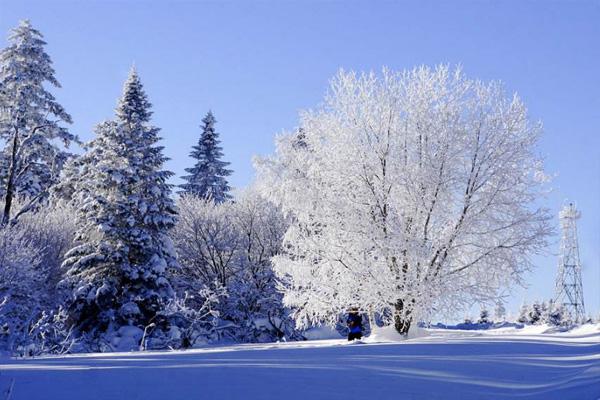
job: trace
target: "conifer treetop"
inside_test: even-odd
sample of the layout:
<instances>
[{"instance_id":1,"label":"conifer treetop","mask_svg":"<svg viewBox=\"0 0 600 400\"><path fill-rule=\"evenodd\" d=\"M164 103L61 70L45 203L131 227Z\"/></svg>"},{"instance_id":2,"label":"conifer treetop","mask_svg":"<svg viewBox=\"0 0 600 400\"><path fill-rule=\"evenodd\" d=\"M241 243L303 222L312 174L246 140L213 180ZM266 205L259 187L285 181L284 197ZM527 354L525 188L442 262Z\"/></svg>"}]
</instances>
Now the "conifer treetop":
<instances>
[{"instance_id":1,"label":"conifer treetop","mask_svg":"<svg viewBox=\"0 0 600 400\"><path fill-rule=\"evenodd\" d=\"M144 90L135 66L130 69L129 75L123 86L123 92L116 109L116 114L119 120L123 122L130 122L137 121L142 123L149 122L152 114L151 110L152 105L148 100L147 96Z\"/></svg>"},{"instance_id":2,"label":"conifer treetop","mask_svg":"<svg viewBox=\"0 0 600 400\"><path fill-rule=\"evenodd\" d=\"M229 162L222 161L223 153L217 133L214 126L217 121L210 110L202 120L202 132L197 145L193 146L190 156L196 160L195 166L184 170L190 174L182 177L187 183L181 185L182 190L180 193L188 195L192 195L205 198L209 198L218 203L231 199L229 192L231 189L227 182L226 177L230 175L232 171L227 168Z\"/></svg>"}]
</instances>

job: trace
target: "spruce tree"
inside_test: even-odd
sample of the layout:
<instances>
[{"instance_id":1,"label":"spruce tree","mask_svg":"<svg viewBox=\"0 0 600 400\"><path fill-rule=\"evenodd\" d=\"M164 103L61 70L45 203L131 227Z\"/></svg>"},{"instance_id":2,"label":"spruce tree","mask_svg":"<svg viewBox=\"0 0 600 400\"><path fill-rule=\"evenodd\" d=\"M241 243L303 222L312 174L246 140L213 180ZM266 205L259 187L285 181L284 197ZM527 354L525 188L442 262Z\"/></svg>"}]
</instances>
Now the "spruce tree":
<instances>
[{"instance_id":1,"label":"spruce tree","mask_svg":"<svg viewBox=\"0 0 600 400\"><path fill-rule=\"evenodd\" d=\"M142 328L153 322L156 315L173 296L173 291L166 271L176 267L175 254L167 233L176 222L176 211L170 195L172 187L166 181L173 173L161 169L166 159L162 154L163 147L157 145L159 128L150 125L151 107L137 73L132 69L116 111L116 119L97 125L96 137L88 146L88 151L75 162L82 175L75 183L73 200L79 208L78 245L67 254L64 266L69 271L64 283L71 286L72 294L68 307L71 322L79 332L92 332L94 337L115 331L126 325Z\"/></svg>"},{"instance_id":2,"label":"spruce tree","mask_svg":"<svg viewBox=\"0 0 600 400\"><path fill-rule=\"evenodd\" d=\"M219 135L215 130L214 126L216 121L210 110L203 120L202 133L198 143L190 154L191 157L196 160L195 166L184 170L190 174L181 178L188 182L179 186L183 189L180 193L184 195L192 195L204 198L209 198L218 203L220 203L231 199L230 190L226 177L230 175L232 171L225 168L230 164L221 160L223 154L218 137Z\"/></svg>"},{"instance_id":3,"label":"spruce tree","mask_svg":"<svg viewBox=\"0 0 600 400\"><path fill-rule=\"evenodd\" d=\"M77 139L60 123L71 123L71 118L48 90L43 85L47 84L59 88L50 57L43 49L46 44L41 33L32 27L29 21L21 21L20 25L12 31L9 37L9 46L0 52L0 142L5 145L0 154L0 192L4 206L1 219L2 224L7 224L11 216L11 209L15 197L27 197L32 204L45 196L49 187L55 180L62 164L66 160L65 153L55 142L60 141L66 146Z\"/></svg>"}]
</instances>

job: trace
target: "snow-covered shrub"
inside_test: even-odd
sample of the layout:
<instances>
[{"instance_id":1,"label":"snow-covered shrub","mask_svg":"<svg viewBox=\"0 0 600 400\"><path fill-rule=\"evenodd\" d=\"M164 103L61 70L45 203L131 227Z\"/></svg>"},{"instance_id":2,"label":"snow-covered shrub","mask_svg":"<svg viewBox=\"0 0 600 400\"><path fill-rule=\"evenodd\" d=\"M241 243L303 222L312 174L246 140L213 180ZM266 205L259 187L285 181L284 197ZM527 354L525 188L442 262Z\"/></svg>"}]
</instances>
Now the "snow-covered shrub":
<instances>
[{"instance_id":1,"label":"snow-covered shrub","mask_svg":"<svg viewBox=\"0 0 600 400\"><path fill-rule=\"evenodd\" d=\"M29 344L29 339L28 335L31 324L35 321L40 311L42 290L44 286L45 277L40 266L42 258L42 251L33 243L25 226L19 224L0 227L0 347L11 352L17 351L19 347Z\"/></svg>"},{"instance_id":2,"label":"snow-covered shrub","mask_svg":"<svg viewBox=\"0 0 600 400\"><path fill-rule=\"evenodd\" d=\"M182 298L176 298L171 301L160 311L152 322L146 327L147 335L145 333L140 349L191 348L212 341L219 341L231 327L223 325L220 316L219 305L227 300L227 291L215 281L215 289L205 287L193 294L186 292Z\"/></svg>"},{"instance_id":3,"label":"snow-covered shrub","mask_svg":"<svg viewBox=\"0 0 600 400\"><path fill-rule=\"evenodd\" d=\"M230 328L222 330L224 335L229 334L235 339L249 342L266 341L298 335L288 311L282 304L282 296L277 289L278 284L272 268L271 258L280 252L283 233L288 225L278 208L250 190L238 194L234 202L217 202L194 196L184 196L178 201L179 221L173 230L172 235L181 267L174 279L180 298L205 286L213 288L216 281L227 291L227 298L217 306L222 323ZM190 306L195 306L192 300Z\"/></svg>"},{"instance_id":4,"label":"snow-covered shrub","mask_svg":"<svg viewBox=\"0 0 600 400\"><path fill-rule=\"evenodd\" d=\"M77 225L74 217L75 211L70 205L63 202L45 204L36 211L25 214L18 220L17 224L27 231L28 241L41 251L40 269L45 278L45 291L43 304L46 309L52 308L62 301L63 294L57 292L57 285L62 278L64 272L61 268L66 252L73 247Z\"/></svg>"},{"instance_id":5,"label":"snow-covered shrub","mask_svg":"<svg viewBox=\"0 0 600 400\"><path fill-rule=\"evenodd\" d=\"M74 336L73 329L68 323L68 315L65 309L61 305L57 308L49 311L43 311L40 317L32 326L29 331L30 344L26 351L23 355L32 356L42 354L64 354L78 351L80 341Z\"/></svg>"},{"instance_id":6,"label":"snow-covered shrub","mask_svg":"<svg viewBox=\"0 0 600 400\"><path fill-rule=\"evenodd\" d=\"M20 329L14 326L10 330L15 334L21 331L21 338L13 337L21 345L26 342L35 342L35 335L27 335L26 331L33 329L32 324L37 324L38 319L43 319L43 312L51 310L60 303L62 296L57 290L57 284L63 275L60 268L65 252L73 245L75 226L72 209L64 204L46 205L34 211L26 213L0 230L0 279L2 302L0 319L5 319L9 315L18 316ZM13 351L20 351L13 345ZM5 325L6 321L0 325Z\"/></svg>"}]
</instances>

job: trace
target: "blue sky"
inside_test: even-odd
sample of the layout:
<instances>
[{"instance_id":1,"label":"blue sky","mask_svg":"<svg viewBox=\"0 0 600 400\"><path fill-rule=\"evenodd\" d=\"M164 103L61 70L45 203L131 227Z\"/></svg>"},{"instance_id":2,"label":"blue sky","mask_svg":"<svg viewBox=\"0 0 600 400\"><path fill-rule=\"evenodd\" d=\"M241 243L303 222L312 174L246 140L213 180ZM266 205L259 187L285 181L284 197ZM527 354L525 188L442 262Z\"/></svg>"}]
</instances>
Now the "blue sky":
<instances>
[{"instance_id":1,"label":"blue sky","mask_svg":"<svg viewBox=\"0 0 600 400\"><path fill-rule=\"evenodd\" d=\"M538 150L545 158L548 173L556 174L552 192L542 203L556 213L567 198L576 202L583 214L579 228L586 305L589 313L600 314L600 1L542 1L404 2L352 1L336 2L286 1L240 2L52 1L0 0L0 46L5 47L8 30L27 17L45 36L62 88L53 92L75 120L71 130L85 140L91 139L93 126L111 116L130 66L135 63L154 106L154 123L163 129L165 152L171 159L167 166L179 176L190 163L188 152L198 138L200 121L210 108L215 113L226 159L235 171L230 182L240 188L253 180L252 156L272 153L274 135L295 126L299 110L318 106L336 69L379 70L385 65L395 70L442 63L461 64L469 77L503 80L508 91L517 91L528 106L532 119L542 120L546 129ZM553 293L559 237L555 237L546 256L536 257L537 269L525 279L531 284L527 290L516 289L508 307L516 309L524 299L549 298Z\"/></svg>"}]
</instances>

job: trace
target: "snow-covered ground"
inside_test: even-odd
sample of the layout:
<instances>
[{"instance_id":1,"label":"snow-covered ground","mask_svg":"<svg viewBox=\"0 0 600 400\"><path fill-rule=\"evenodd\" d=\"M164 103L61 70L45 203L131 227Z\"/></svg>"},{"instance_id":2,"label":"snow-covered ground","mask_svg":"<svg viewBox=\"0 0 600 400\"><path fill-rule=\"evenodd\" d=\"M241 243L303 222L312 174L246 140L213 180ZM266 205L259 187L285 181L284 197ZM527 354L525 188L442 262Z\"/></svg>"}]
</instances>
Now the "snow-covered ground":
<instances>
[{"instance_id":1,"label":"snow-covered ground","mask_svg":"<svg viewBox=\"0 0 600 400\"><path fill-rule=\"evenodd\" d=\"M183 352L120 353L41 358L24 360L0 359L0 399L23 400L50 399L145 399L278 399L402 399L501 399L506 398L600 400L600 325L588 325L566 333L544 333L545 327L509 328L486 331L427 330L417 337L401 342L389 342L389 332L380 332L364 344L348 344L342 340L324 340L288 343L213 347Z\"/></svg>"}]
</instances>

